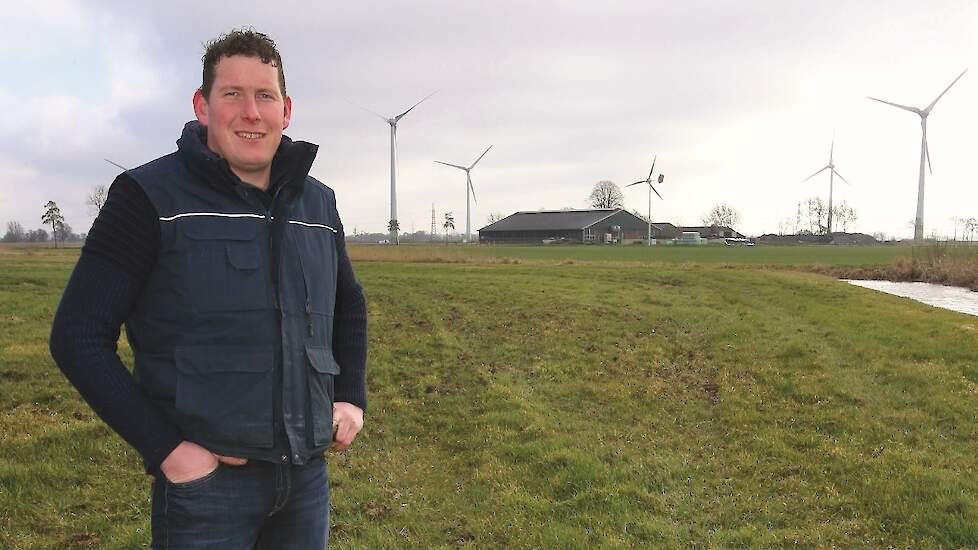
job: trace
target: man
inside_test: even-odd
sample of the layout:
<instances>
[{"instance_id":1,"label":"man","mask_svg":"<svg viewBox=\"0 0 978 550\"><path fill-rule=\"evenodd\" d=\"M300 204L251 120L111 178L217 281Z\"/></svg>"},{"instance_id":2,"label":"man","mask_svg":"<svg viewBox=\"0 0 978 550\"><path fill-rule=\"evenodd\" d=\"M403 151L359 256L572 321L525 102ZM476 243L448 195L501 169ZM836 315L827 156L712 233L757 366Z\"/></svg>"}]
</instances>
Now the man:
<instances>
[{"instance_id":1,"label":"man","mask_svg":"<svg viewBox=\"0 0 978 550\"><path fill-rule=\"evenodd\" d=\"M361 430L365 406L366 309L362 291L352 271L332 190L308 175L318 147L283 136L292 114L281 57L270 37L252 30L236 30L208 44L203 60L203 82L192 98L197 121L187 122L175 152L118 176L93 226L60 304L52 329L51 352L62 371L104 421L142 454L147 472L154 475L152 494L153 548L325 548L328 537L329 495L323 453L328 448L344 451ZM136 360L131 376L116 354L116 344L123 322Z\"/></svg>"}]
</instances>

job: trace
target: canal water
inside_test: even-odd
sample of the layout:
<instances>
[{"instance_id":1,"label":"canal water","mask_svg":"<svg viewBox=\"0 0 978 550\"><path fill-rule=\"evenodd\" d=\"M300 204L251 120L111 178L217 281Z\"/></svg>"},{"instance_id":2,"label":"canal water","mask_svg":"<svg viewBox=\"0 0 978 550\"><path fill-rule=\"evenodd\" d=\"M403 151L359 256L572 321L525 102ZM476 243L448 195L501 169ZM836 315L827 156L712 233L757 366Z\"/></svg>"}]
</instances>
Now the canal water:
<instances>
[{"instance_id":1,"label":"canal water","mask_svg":"<svg viewBox=\"0 0 978 550\"><path fill-rule=\"evenodd\" d=\"M933 306L947 309L967 314L978 316L978 293L966 288L946 286L921 282L898 282L871 280L845 280L850 284L912 299Z\"/></svg>"}]
</instances>

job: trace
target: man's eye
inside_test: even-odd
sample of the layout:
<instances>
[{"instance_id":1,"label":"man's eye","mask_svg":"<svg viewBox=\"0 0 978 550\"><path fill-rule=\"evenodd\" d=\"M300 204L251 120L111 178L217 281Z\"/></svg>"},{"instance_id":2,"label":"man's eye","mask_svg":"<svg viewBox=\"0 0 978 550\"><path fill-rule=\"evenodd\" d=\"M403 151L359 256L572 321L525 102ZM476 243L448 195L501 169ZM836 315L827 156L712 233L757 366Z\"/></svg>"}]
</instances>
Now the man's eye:
<instances>
[{"instance_id":1,"label":"man's eye","mask_svg":"<svg viewBox=\"0 0 978 550\"><path fill-rule=\"evenodd\" d=\"M272 95L268 93L263 93L258 96L262 99L267 100L269 100L274 99Z\"/></svg>"},{"instance_id":2,"label":"man's eye","mask_svg":"<svg viewBox=\"0 0 978 550\"><path fill-rule=\"evenodd\" d=\"M238 92L234 91L228 91L223 95L231 97L239 95L238 94Z\"/></svg>"}]
</instances>

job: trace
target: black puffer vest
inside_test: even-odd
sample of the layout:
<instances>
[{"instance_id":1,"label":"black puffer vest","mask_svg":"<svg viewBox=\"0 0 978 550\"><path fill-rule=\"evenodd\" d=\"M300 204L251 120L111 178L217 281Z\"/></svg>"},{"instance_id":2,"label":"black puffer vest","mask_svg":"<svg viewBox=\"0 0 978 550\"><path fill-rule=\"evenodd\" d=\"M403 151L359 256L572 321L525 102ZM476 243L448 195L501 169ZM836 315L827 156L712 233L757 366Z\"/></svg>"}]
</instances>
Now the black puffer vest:
<instances>
[{"instance_id":1,"label":"black puffer vest","mask_svg":"<svg viewBox=\"0 0 978 550\"><path fill-rule=\"evenodd\" d=\"M332 437L333 378L340 373L331 353L336 282L338 217L333 191L308 175L317 146L284 138L272 165L274 197L268 210L253 190L231 173L227 164L202 144L202 127L191 121L178 142L178 151L128 172L142 188L158 212L161 232L160 256L125 327L135 355L134 376L142 388L169 414L186 438L218 454L301 464L330 445Z\"/></svg>"}]
</instances>

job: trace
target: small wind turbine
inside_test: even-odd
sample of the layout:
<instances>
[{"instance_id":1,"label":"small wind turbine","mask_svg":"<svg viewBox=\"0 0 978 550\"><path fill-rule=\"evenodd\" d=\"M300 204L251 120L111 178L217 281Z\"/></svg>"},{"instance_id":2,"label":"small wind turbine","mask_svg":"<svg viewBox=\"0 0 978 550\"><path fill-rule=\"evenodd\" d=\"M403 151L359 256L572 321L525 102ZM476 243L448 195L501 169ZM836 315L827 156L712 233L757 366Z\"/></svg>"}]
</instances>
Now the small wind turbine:
<instances>
[{"instance_id":1,"label":"small wind turbine","mask_svg":"<svg viewBox=\"0 0 978 550\"><path fill-rule=\"evenodd\" d=\"M917 243L923 240L924 232L923 224L924 208L924 188L925 178L924 169L925 157L929 169L932 175L926 132L926 124L928 116L940 98L969 70L965 69L962 73L949 84L926 108L922 109L898 104L867 96L867 98L918 114L921 119L922 137L919 167L918 196L916 215L914 223L914 239Z\"/></svg>"},{"instance_id":2,"label":"small wind turbine","mask_svg":"<svg viewBox=\"0 0 978 550\"><path fill-rule=\"evenodd\" d=\"M391 197L390 201L391 215L389 228L390 230L390 243L398 244L396 188L396 176L397 172L396 159L396 128L399 121L413 109L436 93L432 92L400 114L390 118L384 116L371 110L358 105L356 105L362 109L380 118L389 124L391 129L390 138L390 167L391 189Z\"/></svg>"},{"instance_id":3,"label":"small wind turbine","mask_svg":"<svg viewBox=\"0 0 978 550\"><path fill-rule=\"evenodd\" d=\"M471 165L467 167L448 163L440 161L434 161L434 162L460 169L466 172L467 180L466 220L466 242L471 242L470 204L470 192L472 200L476 200L470 172L492 147L491 144Z\"/></svg>"},{"instance_id":4,"label":"small wind turbine","mask_svg":"<svg viewBox=\"0 0 978 550\"><path fill-rule=\"evenodd\" d=\"M652 165L648 177L645 179L626 185L628 187L642 183L646 183L649 187L648 206L648 233L647 238L648 242L648 246L652 246L651 215L651 195L653 191L662 200L664 200L652 184L652 177L656 160L656 156L654 156ZM660 184L664 181L664 175L660 174L656 182Z\"/></svg>"},{"instance_id":5,"label":"small wind turbine","mask_svg":"<svg viewBox=\"0 0 978 550\"><path fill-rule=\"evenodd\" d=\"M830 170L830 188L828 206L828 216L826 229L827 235L831 236L832 232L833 206L833 189L834 183L833 176L838 175L847 185L851 185L844 177L835 170L835 166L833 162L834 140L834 133L830 147L830 157L828 165L822 168L807 178L801 181L803 182L807 181L826 170Z\"/></svg>"}]
</instances>

